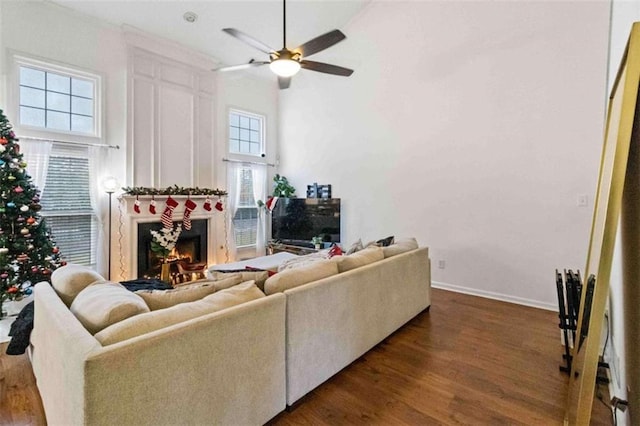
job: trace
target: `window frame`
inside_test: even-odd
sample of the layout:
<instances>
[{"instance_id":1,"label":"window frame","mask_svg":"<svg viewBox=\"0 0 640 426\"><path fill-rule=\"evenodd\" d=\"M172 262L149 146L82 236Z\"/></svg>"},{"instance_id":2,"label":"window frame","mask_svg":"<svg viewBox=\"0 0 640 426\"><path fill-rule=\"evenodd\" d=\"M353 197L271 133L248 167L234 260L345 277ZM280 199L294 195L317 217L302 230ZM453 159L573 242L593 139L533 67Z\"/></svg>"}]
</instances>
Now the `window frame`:
<instances>
[{"instance_id":1,"label":"window frame","mask_svg":"<svg viewBox=\"0 0 640 426\"><path fill-rule=\"evenodd\" d=\"M246 108L234 106L229 106L226 111L225 136L226 134L225 145L225 151L229 159L233 161L245 161L249 163L256 163L268 165L267 158L268 149L267 128L268 115L255 111L247 110ZM233 113L259 119L261 123L261 153L258 155L232 152L230 144L231 136L230 132L231 124L231 113ZM236 245L238 259L253 257L255 256L256 243L249 245ZM236 210L245 209L255 209L260 214L257 204L255 207L238 205ZM233 236L235 244L237 244L235 233Z\"/></svg>"},{"instance_id":2,"label":"window frame","mask_svg":"<svg viewBox=\"0 0 640 426\"><path fill-rule=\"evenodd\" d=\"M13 52L11 56L12 61L11 72L11 94L13 115L13 124L17 134L27 137L35 137L53 140L63 137L67 140L73 142L101 143L103 135L103 101L104 103L102 75L69 65L65 65L46 59L39 59L29 56ZM78 79L87 80L93 83L93 133L88 133L27 125L21 123L20 108L20 67L26 67Z\"/></svg>"},{"instance_id":3,"label":"window frame","mask_svg":"<svg viewBox=\"0 0 640 426\"><path fill-rule=\"evenodd\" d=\"M251 161L264 162L266 165L267 147L267 143L266 134L267 128L266 124L267 120L267 115L237 107L230 107L227 109L226 120L226 138L225 142L226 146L226 151L229 157L242 160L242 159ZM250 118L258 119L260 122L260 153L258 154L232 152L230 144L231 138L230 127L231 129L231 122L230 118L232 113L246 116Z\"/></svg>"}]
</instances>

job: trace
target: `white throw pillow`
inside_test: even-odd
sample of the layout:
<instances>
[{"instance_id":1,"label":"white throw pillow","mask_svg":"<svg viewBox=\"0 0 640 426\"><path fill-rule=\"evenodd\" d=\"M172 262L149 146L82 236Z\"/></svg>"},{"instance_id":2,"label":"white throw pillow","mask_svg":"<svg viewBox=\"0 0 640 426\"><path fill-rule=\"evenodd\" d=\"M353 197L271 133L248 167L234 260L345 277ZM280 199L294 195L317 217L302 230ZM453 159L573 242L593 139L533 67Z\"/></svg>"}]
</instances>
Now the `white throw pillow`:
<instances>
[{"instance_id":1,"label":"white throw pillow","mask_svg":"<svg viewBox=\"0 0 640 426\"><path fill-rule=\"evenodd\" d=\"M149 308L143 299L139 296L128 290L119 283L109 282L91 284L78 294L71 305L70 310L90 333L94 334L111 325L118 322L141 313L150 312Z\"/></svg>"}]
</instances>

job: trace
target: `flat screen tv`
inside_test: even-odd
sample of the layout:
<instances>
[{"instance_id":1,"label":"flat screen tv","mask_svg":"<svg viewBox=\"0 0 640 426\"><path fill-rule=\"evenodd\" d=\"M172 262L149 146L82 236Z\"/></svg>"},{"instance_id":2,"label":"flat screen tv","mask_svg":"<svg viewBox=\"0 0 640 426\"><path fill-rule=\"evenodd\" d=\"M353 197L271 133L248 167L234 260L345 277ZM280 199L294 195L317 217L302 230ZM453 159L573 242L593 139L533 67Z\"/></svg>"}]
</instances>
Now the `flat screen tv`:
<instances>
[{"instance_id":1,"label":"flat screen tv","mask_svg":"<svg viewBox=\"0 0 640 426\"><path fill-rule=\"evenodd\" d=\"M272 238L286 244L299 245L308 245L313 237L321 236L324 242L340 243L340 199L302 198L279 198L272 212Z\"/></svg>"}]
</instances>

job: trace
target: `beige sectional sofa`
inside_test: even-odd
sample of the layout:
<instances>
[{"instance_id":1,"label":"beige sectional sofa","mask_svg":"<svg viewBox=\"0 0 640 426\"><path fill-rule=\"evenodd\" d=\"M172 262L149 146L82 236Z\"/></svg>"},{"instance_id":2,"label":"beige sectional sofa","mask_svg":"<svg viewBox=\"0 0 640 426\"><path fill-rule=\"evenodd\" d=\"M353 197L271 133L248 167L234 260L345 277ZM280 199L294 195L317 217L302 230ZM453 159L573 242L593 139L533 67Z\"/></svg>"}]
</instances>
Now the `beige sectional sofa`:
<instances>
[{"instance_id":1,"label":"beige sectional sofa","mask_svg":"<svg viewBox=\"0 0 640 426\"><path fill-rule=\"evenodd\" d=\"M45 283L37 284L35 294L35 324L31 339L33 368L49 425L83 425L263 424L356 359L430 305L430 262L427 248L419 248L413 240L382 248L370 248L349 256L323 260L280 272L271 277L227 287L215 280L215 292L197 301L181 303L173 306L159 304L154 295L142 295L147 304L156 310L145 311L95 327L91 311L83 316L73 300L88 298L76 290L92 280L105 281L86 271L56 270L58 280L70 284L71 291L55 289ZM264 293L249 301L208 313L206 305L208 299L228 301L237 287L254 293L264 289ZM91 324L93 335L87 329L89 319ZM228 281L232 275L223 274Z\"/></svg>"}]
</instances>

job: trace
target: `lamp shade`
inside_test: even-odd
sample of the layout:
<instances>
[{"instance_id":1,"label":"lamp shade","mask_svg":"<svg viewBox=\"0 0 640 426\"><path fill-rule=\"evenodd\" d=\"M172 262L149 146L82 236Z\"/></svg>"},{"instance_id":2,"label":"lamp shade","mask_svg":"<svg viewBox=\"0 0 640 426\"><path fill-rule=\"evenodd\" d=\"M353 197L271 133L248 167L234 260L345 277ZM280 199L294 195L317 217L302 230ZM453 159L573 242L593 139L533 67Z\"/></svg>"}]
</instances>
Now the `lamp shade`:
<instances>
[{"instance_id":1,"label":"lamp shade","mask_svg":"<svg viewBox=\"0 0 640 426\"><path fill-rule=\"evenodd\" d=\"M300 70L301 66L299 62L295 60L289 59L276 59L270 63L270 69L277 75L283 77L290 77L296 74Z\"/></svg>"},{"instance_id":2,"label":"lamp shade","mask_svg":"<svg viewBox=\"0 0 640 426\"><path fill-rule=\"evenodd\" d=\"M108 193L112 193L116 191L118 189L119 185L118 181L115 177L111 176L108 176L102 180L102 187L104 191Z\"/></svg>"}]
</instances>

